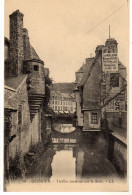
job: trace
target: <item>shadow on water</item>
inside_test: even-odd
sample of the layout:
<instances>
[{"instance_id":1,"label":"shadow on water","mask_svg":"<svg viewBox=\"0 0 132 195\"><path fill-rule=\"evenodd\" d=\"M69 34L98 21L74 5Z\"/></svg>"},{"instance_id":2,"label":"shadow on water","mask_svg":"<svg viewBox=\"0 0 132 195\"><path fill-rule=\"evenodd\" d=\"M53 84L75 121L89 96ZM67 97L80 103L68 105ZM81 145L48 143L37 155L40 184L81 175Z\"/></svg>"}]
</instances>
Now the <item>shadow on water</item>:
<instances>
[{"instance_id":1,"label":"shadow on water","mask_svg":"<svg viewBox=\"0 0 132 195\"><path fill-rule=\"evenodd\" d=\"M72 180L79 179L100 178L116 178L119 176L118 175L115 168L114 167L110 162L107 157L105 153L104 147L97 145L102 143L101 142L101 135L99 143L97 143L96 139L91 140L91 136L87 136L87 142L88 144L85 144L85 138L83 144L77 143L63 143L53 144L48 148L39 160L38 166L37 164L32 171L33 171L30 177L35 178L37 178L36 177L40 179L44 178L52 180L59 179L74 179ZM88 142L89 139L89 143Z\"/></svg>"},{"instance_id":2,"label":"shadow on water","mask_svg":"<svg viewBox=\"0 0 132 195\"><path fill-rule=\"evenodd\" d=\"M52 143L41 152L40 152L39 156L35 158L30 170L26 172L25 176L25 180L35 181L37 179L41 180L42 179L48 179L52 180L57 179L74 179L105 178L120 178L116 170L109 160L108 157L108 145L106 140L101 132L88 132L82 133L80 129L76 129L75 133L69 134L71 137L68 138L68 134L63 134L62 133L52 134L52 140L59 138L54 136L59 136L60 140L62 135L63 141L63 142ZM65 139L69 139L71 142L64 141ZM30 164L32 164L33 157L32 156ZM63 137L64 135L67 137Z\"/></svg>"}]
</instances>

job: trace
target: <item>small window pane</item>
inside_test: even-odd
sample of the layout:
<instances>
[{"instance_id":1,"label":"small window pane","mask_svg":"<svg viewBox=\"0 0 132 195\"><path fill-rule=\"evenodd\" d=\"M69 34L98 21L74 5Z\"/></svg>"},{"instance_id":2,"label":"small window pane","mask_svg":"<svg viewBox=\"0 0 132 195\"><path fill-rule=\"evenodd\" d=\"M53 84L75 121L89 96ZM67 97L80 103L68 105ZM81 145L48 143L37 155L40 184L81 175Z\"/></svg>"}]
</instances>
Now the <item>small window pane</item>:
<instances>
[{"instance_id":1,"label":"small window pane","mask_svg":"<svg viewBox=\"0 0 132 195\"><path fill-rule=\"evenodd\" d=\"M97 124L98 122L97 113L92 113L91 116L91 123L93 124Z\"/></svg>"},{"instance_id":2,"label":"small window pane","mask_svg":"<svg viewBox=\"0 0 132 195\"><path fill-rule=\"evenodd\" d=\"M37 71L39 70L39 66L38 65L34 65L34 70Z\"/></svg>"}]
</instances>

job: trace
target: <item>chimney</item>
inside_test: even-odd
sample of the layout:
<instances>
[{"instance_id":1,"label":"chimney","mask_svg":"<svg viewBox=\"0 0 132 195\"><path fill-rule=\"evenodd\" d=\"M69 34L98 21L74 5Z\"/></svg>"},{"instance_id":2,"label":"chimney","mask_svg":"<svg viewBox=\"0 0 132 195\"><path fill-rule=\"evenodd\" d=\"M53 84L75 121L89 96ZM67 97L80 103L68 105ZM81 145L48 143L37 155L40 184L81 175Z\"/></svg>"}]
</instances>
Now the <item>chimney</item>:
<instances>
[{"instance_id":1,"label":"chimney","mask_svg":"<svg viewBox=\"0 0 132 195\"><path fill-rule=\"evenodd\" d=\"M10 59L9 72L9 76L17 76L22 73L23 63L24 56L23 51L23 14L18 10L16 10L16 11L12 13L9 17L10 17Z\"/></svg>"},{"instance_id":2,"label":"chimney","mask_svg":"<svg viewBox=\"0 0 132 195\"><path fill-rule=\"evenodd\" d=\"M27 47L29 51L30 50L29 46L30 48L30 43L28 34L28 30L25 28L23 28L23 45L24 49L23 47L24 51L24 61L26 59L26 55L27 49Z\"/></svg>"},{"instance_id":3,"label":"chimney","mask_svg":"<svg viewBox=\"0 0 132 195\"><path fill-rule=\"evenodd\" d=\"M44 68L45 76L45 77L49 77L49 68Z\"/></svg>"},{"instance_id":4,"label":"chimney","mask_svg":"<svg viewBox=\"0 0 132 195\"><path fill-rule=\"evenodd\" d=\"M97 45L95 52L95 54L96 54L105 47L103 46L105 45Z\"/></svg>"}]
</instances>

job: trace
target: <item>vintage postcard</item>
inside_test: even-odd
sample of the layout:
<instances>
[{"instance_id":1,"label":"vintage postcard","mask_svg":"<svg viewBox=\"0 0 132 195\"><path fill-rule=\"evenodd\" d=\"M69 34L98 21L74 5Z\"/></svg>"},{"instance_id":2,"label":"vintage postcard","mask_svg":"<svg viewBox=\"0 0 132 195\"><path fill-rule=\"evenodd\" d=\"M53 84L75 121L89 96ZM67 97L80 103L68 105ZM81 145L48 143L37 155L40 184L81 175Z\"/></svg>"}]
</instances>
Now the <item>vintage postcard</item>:
<instances>
[{"instance_id":1,"label":"vintage postcard","mask_svg":"<svg viewBox=\"0 0 132 195\"><path fill-rule=\"evenodd\" d=\"M4 108L4 179L3 184L5 192L89 192L93 191L110 192L124 192L128 191L128 122L128 83L129 61L129 0L57 0L5 0L4 15Z\"/></svg>"}]
</instances>

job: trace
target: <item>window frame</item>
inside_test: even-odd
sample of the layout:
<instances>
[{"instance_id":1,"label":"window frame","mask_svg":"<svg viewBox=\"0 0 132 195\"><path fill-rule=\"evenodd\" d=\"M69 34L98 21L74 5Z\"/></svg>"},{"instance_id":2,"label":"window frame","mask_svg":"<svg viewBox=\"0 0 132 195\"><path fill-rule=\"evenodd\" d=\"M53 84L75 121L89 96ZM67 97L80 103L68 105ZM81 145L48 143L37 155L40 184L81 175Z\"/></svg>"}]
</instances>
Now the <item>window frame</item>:
<instances>
[{"instance_id":1,"label":"window frame","mask_svg":"<svg viewBox=\"0 0 132 195\"><path fill-rule=\"evenodd\" d=\"M98 124L98 113L96 112L92 112L91 115L91 124Z\"/></svg>"},{"instance_id":2,"label":"window frame","mask_svg":"<svg viewBox=\"0 0 132 195\"><path fill-rule=\"evenodd\" d=\"M34 65L34 71L39 71L39 65Z\"/></svg>"}]
</instances>

